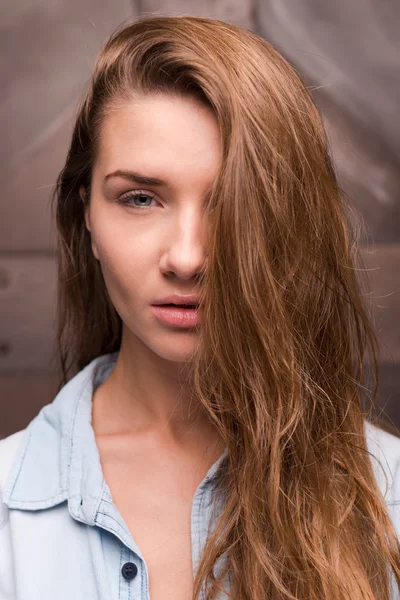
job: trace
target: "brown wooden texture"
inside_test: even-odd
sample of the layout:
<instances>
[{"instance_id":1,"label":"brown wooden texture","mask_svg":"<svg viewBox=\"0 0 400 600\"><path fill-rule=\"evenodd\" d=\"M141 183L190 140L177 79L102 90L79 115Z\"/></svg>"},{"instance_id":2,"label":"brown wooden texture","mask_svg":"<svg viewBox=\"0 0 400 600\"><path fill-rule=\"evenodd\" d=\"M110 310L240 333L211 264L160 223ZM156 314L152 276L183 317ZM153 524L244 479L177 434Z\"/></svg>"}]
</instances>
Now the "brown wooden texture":
<instances>
[{"instance_id":1,"label":"brown wooden texture","mask_svg":"<svg viewBox=\"0 0 400 600\"><path fill-rule=\"evenodd\" d=\"M26 427L29 423L37 414L42 407L52 401L56 394L58 383L57 379L54 374L40 374L21 372L22 373L6 374L0 375L0 439L17 431Z\"/></svg>"},{"instance_id":2,"label":"brown wooden texture","mask_svg":"<svg viewBox=\"0 0 400 600\"><path fill-rule=\"evenodd\" d=\"M54 258L28 254L0 256L0 374L12 371L18 371L31 370L45 372L50 372L52 353L55 335L54 322L56 303L56 267Z\"/></svg>"}]
</instances>

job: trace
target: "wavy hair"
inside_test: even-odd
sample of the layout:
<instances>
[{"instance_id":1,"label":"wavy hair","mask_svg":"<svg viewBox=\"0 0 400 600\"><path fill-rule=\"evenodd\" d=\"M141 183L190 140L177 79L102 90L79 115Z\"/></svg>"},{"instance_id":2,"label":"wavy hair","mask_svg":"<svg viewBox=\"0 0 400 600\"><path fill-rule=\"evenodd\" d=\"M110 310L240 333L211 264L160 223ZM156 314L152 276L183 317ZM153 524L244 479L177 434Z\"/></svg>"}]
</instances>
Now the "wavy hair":
<instances>
[{"instance_id":1,"label":"wavy hair","mask_svg":"<svg viewBox=\"0 0 400 600\"><path fill-rule=\"evenodd\" d=\"M373 409L364 409L361 396L367 353L375 375L374 402L377 394L379 345L364 301L358 274L359 228L348 218L352 210L337 181L320 112L300 76L270 43L248 30L221 21L196 17L146 17L119 27L106 42L97 59L90 82L80 104L66 162L58 178L53 199L59 239L58 345L62 375L60 387L77 371L101 354L120 350L122 323L108 296L98 261L93 256L79 189L82 184L89 192L103 124L109 110L138 95L163 94L193 97L213 110L221 132L222 166L206 199L205 212L207 220L206 260L200 292L204 318L199 333L200 342L190 361L193 392L227 445L228 453L218 472L215 497L223 499L214 530L209 535L195 576L193 599L198 599L203 588L208 600L223 592L236 600L389 600L391 575L400 585L400 546L372 468L363 424Z\"/></svg>"}]
</instances>

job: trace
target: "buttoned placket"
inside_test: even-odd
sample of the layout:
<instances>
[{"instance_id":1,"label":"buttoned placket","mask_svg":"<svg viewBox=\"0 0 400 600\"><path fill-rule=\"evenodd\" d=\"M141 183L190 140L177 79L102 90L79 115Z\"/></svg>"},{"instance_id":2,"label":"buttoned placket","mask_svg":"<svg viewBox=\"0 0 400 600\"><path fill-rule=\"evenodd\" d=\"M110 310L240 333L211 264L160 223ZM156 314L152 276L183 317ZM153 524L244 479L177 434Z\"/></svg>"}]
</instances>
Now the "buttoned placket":
<instances>
[{"instance_id":1,"label":"buttoned placket","mask_svg":"<svg viewBox=\"0 0 400 600\"><path fill-rule=\"evenodd\" d=\"M95 519L96 526L105 530L115 536L119 541L119 550L118 572L114 574L116 580L118 576L118 600L149 600L149 581L147 565L139 547L134 540L126 524L112 500L112 498L107 487L105 486L102 497ZM118 549L115 545L115 551L118 551Z\"/></svg>"},{"instance_id":2,"label":"buttoned placket","mask_svg":"<svg viewBox=\"0 0 400 600\"><path fill-rule=\"evenodd\" d=\"M149 589L149 576L147 564L138 546L134 540L125 522L114 503L107 484L104 480L100 501L93 520L85 513L84 499L79 504L81 511L80 517L71 510L72 517L94 527L99 538L98 543L98 548L107 549L102 561L104 569L109 562L114 566L115 572L110 574L109 587L106 591L106 585L102 584L101 588L104 593L104 600L109 600L113 589L116 590L116 600L150 600ZM194 574L198 567L201 552L209 530L212 506L211 497L211 479L217 465L215 463L198 487L193 498L191 517L192 563ZM101 538L106 534L110 534L116 540L114 544L104 544ZM204 591L199 598L204 599ZM104 573L98 575L104 578ZM221 458L216 462L220 463ZM98 556L99 551L95 550ZM114 584L118 580L117 586Z\"/></svg>"}]
</instances>

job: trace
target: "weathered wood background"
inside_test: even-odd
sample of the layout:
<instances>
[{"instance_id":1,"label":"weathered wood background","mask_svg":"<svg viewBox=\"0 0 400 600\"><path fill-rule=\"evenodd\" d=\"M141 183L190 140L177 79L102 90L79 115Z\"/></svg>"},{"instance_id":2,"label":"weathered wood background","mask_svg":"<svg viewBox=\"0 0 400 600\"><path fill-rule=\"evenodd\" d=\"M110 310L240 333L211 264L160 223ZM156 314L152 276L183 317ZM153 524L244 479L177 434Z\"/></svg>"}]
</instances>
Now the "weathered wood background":
<instances>
[{"instance_id":1,"label":"weathered wood background","mask_svg":"<svg viewBox=\"0 0 400 600\"><path fill-rule=\"evenodd\" d=\"M140 14L188 14L214 17L244 26L260 34L277 46L304 76L323 112L342 184L365 222L367 234L363 239L363 255L370 274L375 324L382 345L379 405L395 426L400 427L400 332L399 313L400 199L400 120L398 116L400 92L400 6L396 0L333 0L323 3L318 0L164 0L26 0L19 2L9 1L0 8L2 91L0 99L0 120L2 127L0 156L0 438L25 427L42 406L53 399L56 387L52 358L54 353L55 261L55 236L49 208L49 198L56 176L64 161L78 99L89 77L94 58L107 35L123 21Z\"/></svg>"}]
</instances>

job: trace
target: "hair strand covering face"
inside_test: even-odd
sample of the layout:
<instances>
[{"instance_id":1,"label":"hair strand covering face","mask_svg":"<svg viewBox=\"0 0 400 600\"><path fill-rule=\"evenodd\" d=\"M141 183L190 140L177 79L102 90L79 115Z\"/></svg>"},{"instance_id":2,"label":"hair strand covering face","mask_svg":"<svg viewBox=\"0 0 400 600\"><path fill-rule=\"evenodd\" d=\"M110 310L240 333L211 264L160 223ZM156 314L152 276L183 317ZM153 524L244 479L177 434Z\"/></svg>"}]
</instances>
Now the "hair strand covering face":
<instances>
[{"instance_id":1,"label":"hair strand covering face","mask_svg":"<svg viewBox=\"0 0 400 600\"><path fill-rule=\"evenodd\" d=\"M356 227L351 228L343 193L338 187L320 114L299 75L268 42L249 31L221 21L195 17L146 17L117 29L99 54L92 77L78 114L66 163L58 179L53 201L59 235L59 295L58 338L63 376L61 384L98 355L119 350L122 323L110 300L84 224L84 207L77 190L84 184L89 203L91 176L105 114L120 103L140 95L161 94L191 96L213 109L222 137L222 166L206 202L207 234L207 261L200 292L204 314L199 347L190 363L194 393L228 446L228 459L221 464L214 497L222 499L220 516L206 546L195 579L194 598L198 598L202 586L208 600L215 598L229 576L231 598L238 600L360 600L389 600L391 575L400 583L400 547L373 473L363 429L364 415L360 399L365 351L370 350L376 380L378 343L364 306L356 273L358 238ZM367 415L372 421L372 403Z\"/></svg>"}]
</instances>

